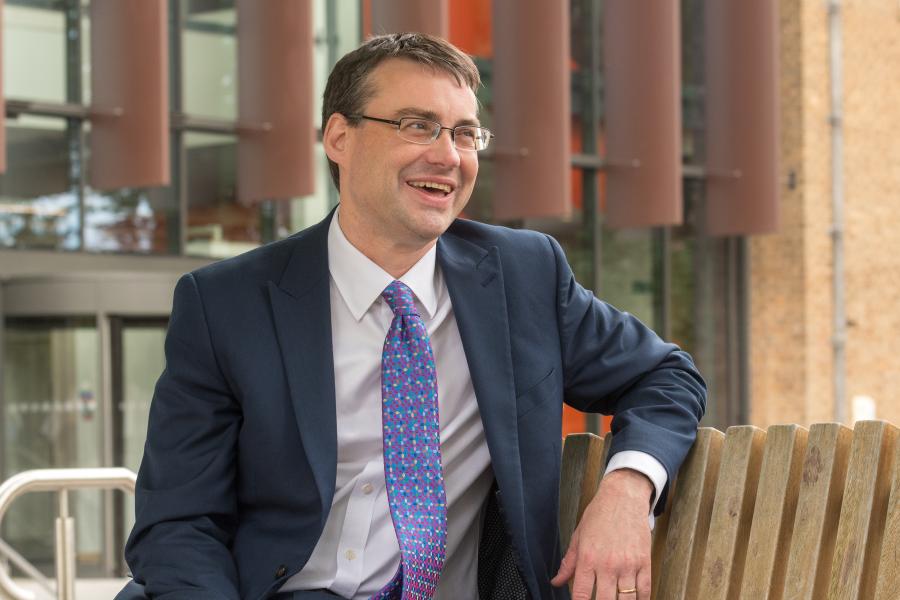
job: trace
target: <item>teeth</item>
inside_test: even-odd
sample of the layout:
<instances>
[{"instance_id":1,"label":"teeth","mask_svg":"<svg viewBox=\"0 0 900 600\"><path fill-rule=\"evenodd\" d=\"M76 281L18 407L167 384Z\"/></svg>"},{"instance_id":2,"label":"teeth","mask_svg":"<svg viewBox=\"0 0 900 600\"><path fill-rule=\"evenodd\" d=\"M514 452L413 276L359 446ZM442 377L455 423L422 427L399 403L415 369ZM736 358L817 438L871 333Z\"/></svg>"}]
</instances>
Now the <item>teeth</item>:
<instances>
[{"instance_id":1,"label":"teeth","mask_svg":"<svg viewBox=\"0 0 900 600\"><path fill-rule=\"evenodd\" d=\"M451 187L448 185L434 182L420 181L416 181L414 182L410 182L410 185L421 188L429 188L439 190L447 193L451 193Z\"/></svg>"}]
</instances>

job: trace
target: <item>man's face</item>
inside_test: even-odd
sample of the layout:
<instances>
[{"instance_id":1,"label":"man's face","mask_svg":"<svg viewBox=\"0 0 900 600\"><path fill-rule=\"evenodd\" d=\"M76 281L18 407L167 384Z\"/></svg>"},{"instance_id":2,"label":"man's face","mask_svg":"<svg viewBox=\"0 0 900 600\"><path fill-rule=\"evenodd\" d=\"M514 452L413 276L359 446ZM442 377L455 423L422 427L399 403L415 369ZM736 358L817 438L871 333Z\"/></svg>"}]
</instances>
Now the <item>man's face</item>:
<instances>
[{"instance_id":1,"label":"man's face","mask_svg":"<svg viewBox=\"0 0 900 600\"><path fill-rule=\"evenodd\" d=\"M446 130L430 145L413 144L400 138L396 126L362 119L359 125L346 130L346 148L341 165L342 225L344 210L353 210L356 222L363 224L362 231L357 230L358 242L387 246L422 247L430 244L447 229L469 200L478 171L478 159L475 151L457 149ZM477 124L477 101L471 89L458 83L451 75L405 59L388 59L368 75L374 94L362 111L367 116L395 120L405 117L424 117L450 128L466 124ZM427 182L449 186L449 193L420 186Z\"/></svg>"}]
</instances>

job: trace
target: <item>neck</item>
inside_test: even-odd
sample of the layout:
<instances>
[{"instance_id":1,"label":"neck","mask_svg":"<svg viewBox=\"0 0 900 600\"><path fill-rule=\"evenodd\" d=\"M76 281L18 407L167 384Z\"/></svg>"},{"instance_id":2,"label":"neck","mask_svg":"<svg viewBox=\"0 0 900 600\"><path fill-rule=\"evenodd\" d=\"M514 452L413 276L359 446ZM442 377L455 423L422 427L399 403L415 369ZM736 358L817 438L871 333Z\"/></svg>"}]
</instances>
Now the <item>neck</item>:
<instances>
[{"instance_id":1,"label":"neck","mask_svg":"<svg viewBox=\"0 0 900 600\"><path fill-rule=\"evenodd\" d=\"M435 244L437 240L432 240L421 243L405 243L395 240L390 240L385 236L366 227L364 219L359 219L352 210L346 210L347 206L342 204L338 214L339 225L343 234L353 246L394 278L399 279L427 253Z\"/></svg>"}]
</instances>

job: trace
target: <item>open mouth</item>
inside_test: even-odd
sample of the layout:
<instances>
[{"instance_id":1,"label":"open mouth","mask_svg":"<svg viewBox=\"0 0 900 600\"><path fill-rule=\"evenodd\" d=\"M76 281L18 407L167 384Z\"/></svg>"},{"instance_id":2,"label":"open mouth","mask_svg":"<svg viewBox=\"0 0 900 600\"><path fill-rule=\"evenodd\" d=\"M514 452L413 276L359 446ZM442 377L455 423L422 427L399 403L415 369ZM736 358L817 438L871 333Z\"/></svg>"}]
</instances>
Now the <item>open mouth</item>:
<instances>
[{"instance_id":1,"label":"open mouth","mask_svg":"<svg viewBox=\"0 0 900 600\"><path fill-rule=\"evenodd\" d=\"M452 185L430 181L409 181L407 184L429 195L439 198L447 197L454 189Z\"/></svg>"}]
</instances>

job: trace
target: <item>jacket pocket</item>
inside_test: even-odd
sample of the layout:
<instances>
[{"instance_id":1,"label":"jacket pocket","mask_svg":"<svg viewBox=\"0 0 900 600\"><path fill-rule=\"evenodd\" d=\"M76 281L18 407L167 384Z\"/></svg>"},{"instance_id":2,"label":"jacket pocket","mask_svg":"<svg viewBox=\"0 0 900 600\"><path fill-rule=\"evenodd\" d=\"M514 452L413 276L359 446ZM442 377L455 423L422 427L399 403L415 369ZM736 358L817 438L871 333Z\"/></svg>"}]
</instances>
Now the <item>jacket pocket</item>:
<instances>
[{"instance_id":1,"label":"jacket pocket","mask_svg":"<svg viewBox=\"0 0 900 600\"><path fill-rule=\"evenodd\" d=\"M517 395L517 418L521 418L545 402L555 398L561 403L561 397L554 393L555 373L555 368L551 368L549 372L542 377L535 383L530 386L523 392Z\"/></svg>"}]
</instances>

